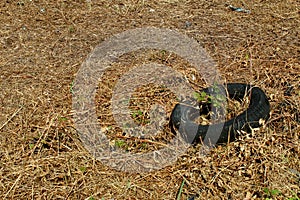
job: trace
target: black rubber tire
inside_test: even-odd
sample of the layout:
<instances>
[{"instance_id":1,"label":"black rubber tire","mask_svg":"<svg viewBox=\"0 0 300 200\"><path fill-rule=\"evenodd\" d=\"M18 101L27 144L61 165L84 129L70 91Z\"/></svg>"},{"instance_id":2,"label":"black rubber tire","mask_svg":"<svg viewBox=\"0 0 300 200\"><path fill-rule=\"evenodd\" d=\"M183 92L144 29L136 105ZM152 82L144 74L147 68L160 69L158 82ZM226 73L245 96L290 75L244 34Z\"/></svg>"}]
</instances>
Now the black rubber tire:
<instances>
[{"instance_id":1,"label":"black rubber tire","mask_svg":"<svg viewBox=\"0 0 300 200\"><path fill-rule=\"evenodd\" d=\"M178 130L182 137L186 138L186 142L192 143L196 143L202 139L203 142L209 127L213 130L222 130L217 142L213 135L208 139L212 141L216 144L220 144L234 141L237 138L239 131L243 130L243 131L247 132L251 131L251 128L257 128L261 126L259 122L261 118L266 121L269 119L270 105L267 97L263 91L259 88L247 84L239 83L228 83L226 86L228 95L230 99L241 100L244 98L246 92L249 92L250 96L250 102L249 106L246 111L235 117L225 122L222 129L222 124L202 125L196 124L189 116L190 112L191 113L199 112L199 110L185 104L177 104L173 110L170 119L170 125L172 130L176 134L174 129ZM192 136L188 133L194 132L197 128L197 132ZM212 88L207 88L203 91L212 91Z\"/></svg>"}]
</instances>

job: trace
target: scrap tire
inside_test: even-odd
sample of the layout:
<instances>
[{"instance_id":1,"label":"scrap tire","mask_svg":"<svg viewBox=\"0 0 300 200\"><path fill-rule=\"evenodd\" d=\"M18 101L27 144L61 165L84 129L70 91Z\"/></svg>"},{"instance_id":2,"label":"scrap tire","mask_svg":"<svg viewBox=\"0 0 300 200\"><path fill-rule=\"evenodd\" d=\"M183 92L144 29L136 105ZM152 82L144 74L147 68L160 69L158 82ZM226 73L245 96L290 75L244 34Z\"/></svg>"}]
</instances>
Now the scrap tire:
<instances>
[{"instance_id":1,"label":"scrap tire","mask_svg":"<svg viewBox=\"0 0 300 200\"><path fill-rule=\"evenodd\" d=\"M207 138L215 141L215 144L220 144L234 141L238 137L242 130L248 133L253 128L257 128L262 125L261 120L268 121L270 114L270 105L267 97L263 91L259 88L247 84L237 83L229 83L226 85L227 93L229 98L241 101L248 93L250 98L250 103L248 108L243 112L239 115L227 121L223 124L201 125L197 124L189 117L191 113L199 112L199 109L183 104L177 104L174 108L170 117L170 124L172 131L176 134L175 129L178 130L182 137L186 138L186 142L192 143L196 143L202 140L203 141L207 133L209 127L212 131L217 130L222 130L220 134L216 140L212 134L211 138ZM197 132L191 137L190 133L196 130L197 128ZM206 91L212 91L210 87L203 90ZM224 125L223 128L220 126Z\"/></svg>"}]
</instances>

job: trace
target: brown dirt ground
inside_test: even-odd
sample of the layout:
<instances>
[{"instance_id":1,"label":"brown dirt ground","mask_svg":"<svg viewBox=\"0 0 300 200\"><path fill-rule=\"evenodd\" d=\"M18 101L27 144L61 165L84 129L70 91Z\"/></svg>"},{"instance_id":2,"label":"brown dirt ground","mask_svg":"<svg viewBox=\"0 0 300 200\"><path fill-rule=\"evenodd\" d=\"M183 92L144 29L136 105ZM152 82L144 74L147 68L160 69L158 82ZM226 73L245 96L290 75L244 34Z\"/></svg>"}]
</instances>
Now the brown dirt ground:
<instances>
[{"instance_id":1,"label":"brown dirt ground","mask_svg":"<svg viewBox=\"0 0 300 200\"><path fill-rule=\"evenodd\" d=\"M181 183L185 180L180 200L197 193L199 199L265 199L269 197L275 199L300 198L300 99L299 74L300 66L299 29L300 19L299 14L300 2L296 0L279 1L275 0L249 2L233 0L226 1L230 4L251 9L251 14L234 12L227 8L223 2L213 0L209 2L188 0L140 1L133 0L119 1L67 1L8 0L0 2L0 36L0 88L0 199L176 199ZM82 146L72 120L72 97L70 86L79 68L94 47L114 34L130 29L145 26L164 27L174 29L196 39L216 61L222 77L228 82L241 82L252 83L262 88L268 95L272 108L271 117L266 126L227 145L216 148L207 157L202 157L197 154L197 147L193 147L174 164L163 169L146 174L131 174L113 170L93 158ZM108 72L102 83L106 88L98 91L98 114L103 123L114 125L112 117L105 105L109 106L112 88L119 76L131 67L149 61L166 64L186 75L195 89L205 87L199 78L194 81L190 78L194 70L172 55L167 59L158 52L150 51L126 56ZM154 87L152 92L141 88L137 96L147 96L155 101L164 103L169 115L176 100L169 92L160 92L160 87ZM132 104L132 108L147 111L151 101L145 100L143 104ZM280 194L271 196L264 192L265 187L271 190L280 190ZM137 120L143 121L148 117L144 115ZM191 26L185 27L185 21L191 22ZM294 86L289 95L287 93L290 86ZM118 128L112 127L118 134ZM132 145L132 141L126 145Z\"/></svg>"}]
</instances>

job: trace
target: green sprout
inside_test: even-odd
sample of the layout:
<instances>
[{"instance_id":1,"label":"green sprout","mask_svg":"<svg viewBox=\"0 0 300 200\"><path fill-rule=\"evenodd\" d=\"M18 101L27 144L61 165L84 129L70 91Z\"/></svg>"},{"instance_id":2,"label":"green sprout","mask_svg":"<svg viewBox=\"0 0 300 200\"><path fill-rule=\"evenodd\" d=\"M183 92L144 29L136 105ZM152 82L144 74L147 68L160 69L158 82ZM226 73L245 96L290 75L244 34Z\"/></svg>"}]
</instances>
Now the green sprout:
<instances>
[{"instance_id":1,"label":"green sprout","mask_svg":"<svg viewBox=\"0 0 300 200\"><path fill-rule=\"evenodd\" d=\"M194 92L193 95L195 99L199 102L203 102L201 103L206 102L211 103L210 100L211 98L210 97L206 92L202 91L201 93Z\"/></svg>"},{"instance_id":2,"label":"green sprout","mask_svg":"<svg viewBox=\"0 0 300 200\"><path fill-rule=\"evenodd\" d=\"M132 117L135 118L139 116L142 116L143 114L144 113L140 110L136 111L132 113Z\"/></svg>"},{"instance_id":3,"label":"green sprout","mask_svg":"<svg viewBox=\"0 0 300 200\"><path fill-rule=\"evenodd\" d=\"M85 171L86 173L86 167L85 166L81 166L80 168L79 166L80 171L84 173Z\"/></svg>"},{"instance_id":4,"label":"green sprout","mask_svg":"<svg viewBox=\"0 0 300 200\"><path fill-rule=\"evenodd\" d=\"M193 95L194 97L198 102L205 103L213 104L214 107L221 108L226 99L226 97L222 96L224 95L218 93L218 92L214 95L210 95L203 91L200 93L194 92Z\"/></svg>"},{"instance_id":5,"label":"green sprout","mask_svg":"<svg viewBox=\"0 0 300 200\"><path fill-rule=\"evenodd\" d=\"M279 190L275 189L273 189L271 190L267 188L263 188L265 189L263 190L267 197L266 200L270 200L272 197L276 196L281 195L281 192Z\"/></svg>"},{"instance_id":6,"label":"green sprout","mask_svg":"<svg viewBox=\"0 0 300 200\"><path fill-rule=\"evenodd\" d=\"M179 189L179 191L176 199L179 200L181 199L181 195L183 190L183 186L184 186L186 180L184 179L186 178L184 178Z\"/></svg>"},{"instance_id":7,"label":"green sprout","mask_svg":"<svg viewBox=\"0 0 300 200\"><path fill-rule=\"evenodd\" d=\"M122 147L126 146L126 142L123 140L116 140L115 142L115 146L119 148L123 148Z\"/></svg>"},{"instance_id":8,"label":"green sprout","mask_svg":"<svg viewBox=\"0 0 300 200\"><path fill-rule=\"evenodd\" d=\"M69 26L69 31L70 33L74 33L75 31L75 27L72 25Z\"/></svg>"}]
</instances>

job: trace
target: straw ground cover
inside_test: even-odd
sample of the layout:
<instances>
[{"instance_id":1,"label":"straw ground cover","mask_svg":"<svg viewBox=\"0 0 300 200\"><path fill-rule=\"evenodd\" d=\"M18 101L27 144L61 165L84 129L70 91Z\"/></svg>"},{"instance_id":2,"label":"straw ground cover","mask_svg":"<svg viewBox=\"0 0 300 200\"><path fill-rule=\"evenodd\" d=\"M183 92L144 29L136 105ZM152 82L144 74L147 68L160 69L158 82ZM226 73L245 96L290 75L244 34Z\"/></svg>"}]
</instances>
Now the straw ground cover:
<instances>
[{"instance_id":1,"label":"straw ground cover","mask_svg":"<svg viewBox=\"0 0 300 200\"><path fill-rule=\"evenodd\" d=\"M222 1L191 1L169 0L153 2L145 1L37 1L33 0L13 1L8 0L0 3L1 36L0 79L0 199L184 199L196 193L198 199L297 199L300 195L300 158L299 135L300 131L299 44L299 1L257 1L251 3L233 0L225 3L250 9L250 14L231 11ZM95 46L112 35L132 28L150 26L175 29L197 40L216 61L221 75L226 82L241 82L254 84L262 88L268 96L271 106L271 119L259 130L255 130L250 134L245 134L235 142L213 149L206 158L198 154L199 146L191 148L172 165L157 171L146 174L130 174L113 170L93 158L82 146L72 120L72 83L81 64ZM109 110L113 87L120 76L133 67L148 62L155 62L167 65L182 73L193 87L198 90L206 86L201 77L187 62L168 52L152 51L142 51L124 55L115 63L102 80L95 100L99 121L116 147L141 152L158 148L171 137L167 127L165 131L151 140L130 140L116 125ZM164 104L168 116L176 102L176 97L168 90L159 86L148 85L137 90L130 104L133 119L145 125L149 116L149 109L154 102Z\"/></svg>"}]
</instances>

